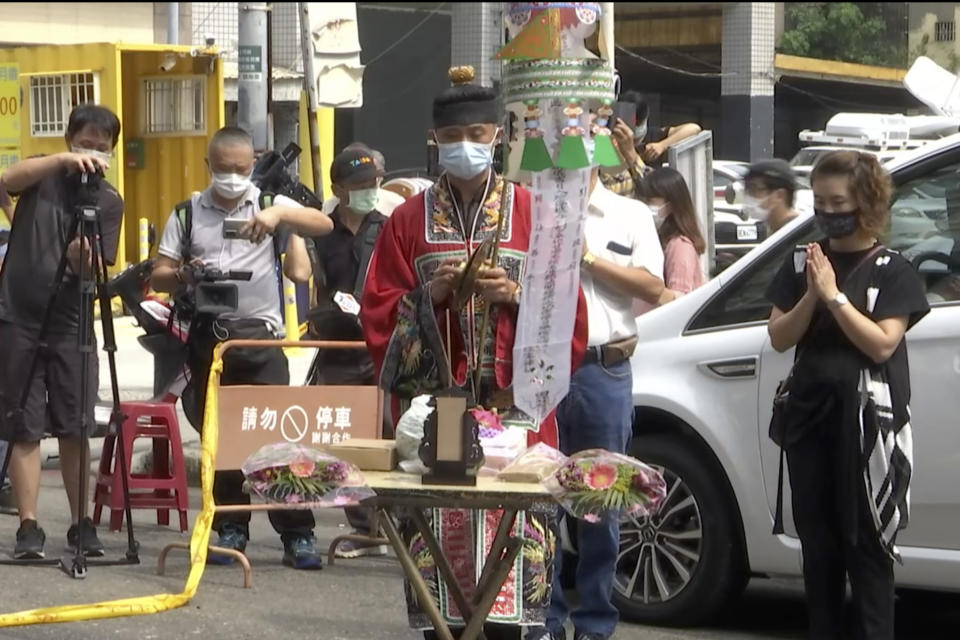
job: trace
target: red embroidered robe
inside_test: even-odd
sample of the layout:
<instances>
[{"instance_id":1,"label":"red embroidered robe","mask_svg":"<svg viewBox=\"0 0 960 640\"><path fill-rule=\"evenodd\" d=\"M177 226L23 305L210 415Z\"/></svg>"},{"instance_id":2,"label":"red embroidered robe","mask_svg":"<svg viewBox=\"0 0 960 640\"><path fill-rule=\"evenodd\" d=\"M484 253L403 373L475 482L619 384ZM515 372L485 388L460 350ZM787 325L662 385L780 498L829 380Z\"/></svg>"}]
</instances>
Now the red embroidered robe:
<instances>
[{"instance_id":1,"label":"red embroidered robe","mask_svg":"<svg viewBox=\"0 0 960 640\"><path fill-rule=\"evenodd\" d=\"M451 318L450 328L453 382L462 387L475 366L482 366L482 392L478 402L485 406L489 391L509 388L512 380L514 338L518 309L512 305L497 305L492 309L487 334L481 349L477 346L484 301L477 295L456 318L455 312L433 306L428 286L436 267L449 258L467 259L482 242L495 233L501 209L501 197L505 198L498 262L512 281L521 281L530 235L530 193L497 176L474 220L470 236L463 234L460 214L444 179L396 208L380 234L368 272L361 307L361 319L367 344L381 378L381 386L391 391L395 401L448 387L446 354L447 318ZM501 415L504 424L529 428L528 443L544 442L557 447L556 421L553 412L539 426L516 408ZM584 297L580 291L571 354L574 369L583 356L587 338L587 317ZM394 406L394 419L399 418L398 406Z\"/></svg>"}]
</instances>

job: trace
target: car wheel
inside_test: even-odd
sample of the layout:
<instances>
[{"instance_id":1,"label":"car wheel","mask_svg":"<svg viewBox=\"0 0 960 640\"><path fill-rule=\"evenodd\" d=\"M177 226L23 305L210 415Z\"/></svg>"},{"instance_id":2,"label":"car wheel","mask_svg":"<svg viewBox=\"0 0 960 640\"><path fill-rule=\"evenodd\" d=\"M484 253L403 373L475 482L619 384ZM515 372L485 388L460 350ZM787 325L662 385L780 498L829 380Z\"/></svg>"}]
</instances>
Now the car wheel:
<instances>
[{"instance_id":1,"label":"car wheel","mask_svg":"<svg viewBox=\"0 0 960 640\"><path fill-rule=\"evenodd\" d=\"M722 487L724 483L711 471L716 466L696 454L696 449L680 437L664 434L635 438L631 445L631 455L660 470L667 484L667 496L655 512L646 517L627 517L621 524L621 543L614 581L614 604L625 618L647 623L691 625L699 623L716 612L731 598L740 594L746 582L747 572L734 509Z\"/></svg>"}]
</instances>

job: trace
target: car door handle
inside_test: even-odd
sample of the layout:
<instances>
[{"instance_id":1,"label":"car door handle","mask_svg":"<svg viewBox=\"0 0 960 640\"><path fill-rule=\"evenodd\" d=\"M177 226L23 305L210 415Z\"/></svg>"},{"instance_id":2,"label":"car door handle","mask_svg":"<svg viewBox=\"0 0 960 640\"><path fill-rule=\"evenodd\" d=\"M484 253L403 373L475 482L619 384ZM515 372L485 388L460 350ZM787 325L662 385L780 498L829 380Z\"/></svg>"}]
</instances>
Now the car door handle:
<instances>
[{"instance_id":1,"label":"car door handle","mask_svg":"<svg viewBox=\"0 0 960 640\"><path fill-rule=\"evenodd\" d=\"M747 357L728 359L701 363L697 366L704 372L715 377L723 379L740 379L757 377L758 356Z\"/></svg>"}]
</instances>

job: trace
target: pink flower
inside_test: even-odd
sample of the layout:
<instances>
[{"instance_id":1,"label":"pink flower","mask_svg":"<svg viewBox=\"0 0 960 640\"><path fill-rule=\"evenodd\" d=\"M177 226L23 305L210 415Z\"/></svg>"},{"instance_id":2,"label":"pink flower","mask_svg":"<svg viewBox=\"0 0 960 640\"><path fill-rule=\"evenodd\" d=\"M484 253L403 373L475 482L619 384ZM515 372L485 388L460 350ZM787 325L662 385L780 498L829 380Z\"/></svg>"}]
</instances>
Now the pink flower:
<instances>
[{"instance_id":1,"label":"pink flower","mask_svg":"<svg viewBox=\"0 0 960 640\"><path fill-rule=\"evenodd\" d=\"M310 460L301 460L289 463L289 468L293 475L302 478L310 477L314 473L316 466L314 461Z\"/></svg>"},{"instance_id":2,"label":"pink flower","mask_svg":"<svg viewBox=\"0 0 960 640\"><path fill-rule=\"evenodd\" d=\"M287 503L293 504L300 503L301 499L299 495L295 494L290 494L286 496L285 501Z\"/></svg>"},{"instance_id":3,"label":"pink flower","mask_svg":"<svg viewBox=\"0 0 960 640\"><path fill-rule=\"evenodd\" d=\"M582 516L584 520L590 523L596 523L600 521L600 517L593 513L587 513Z\"/></svg>"},{"instance_id":4,"label":"pink flower","mask_svg":"<svg viewBox=\"0 0 960 640\"><path fill-rule=\"evenodd\" d=\"M606 464L598 464L586 474L586 482L589 487L594 490L604 490L610 488L615 482L617 478L617 470L614 465Z\"/></svg>"},{"instance_id":5,"label":"pink flower","mask_svg":"<svg viewBox=\"0 0 960 640\"><path fill-rule=\"evenodd\" d=\"M497 431L503 431L503 426L497 413L478 408L469 410L480 427Z\"/></svg>"}]
</instances>

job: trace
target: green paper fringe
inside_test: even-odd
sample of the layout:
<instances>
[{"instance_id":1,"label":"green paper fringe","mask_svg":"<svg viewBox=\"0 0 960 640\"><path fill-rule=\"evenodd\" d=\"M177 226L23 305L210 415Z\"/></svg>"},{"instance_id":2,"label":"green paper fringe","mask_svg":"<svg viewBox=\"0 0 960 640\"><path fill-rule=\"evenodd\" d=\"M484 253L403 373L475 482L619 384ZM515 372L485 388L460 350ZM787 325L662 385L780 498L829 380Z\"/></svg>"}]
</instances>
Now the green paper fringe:
<instances>
[{"instance_id":1,"label":"green paper fringe","mask_svg":"<svg viewBox=\"0 0 960 640\"><path fill-rule=\"evenodd\" d=\"M617 167L622 163L609 135L596 135L594 138L595 146L594 151L593 164L605 167Z\"/></svg>"},{"instance_id":2,"label":"green paper fringe","mask_svg":"<svg viewBox=\"0 0 960 640\"><path fill-rule=\"evenodd\" d=\"M569 170L573 170L586 168L590 166L590 162L587 155L582 135L567 135L562 138L561 145L555 163L556 167Z\"/></svg>"},{"instance_id":3,"label":"green paper fringe","mask_svg":"<svg viewBox=\"0 0 960 640\"><path fill-rule=\"evenodd\" d=\"M538 172L553 168L553 163L545 143L542 137L533 137L525 139L520 166L520 170Z\"/></svg>"}]
</instances>

